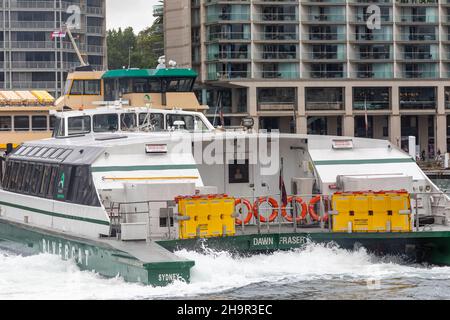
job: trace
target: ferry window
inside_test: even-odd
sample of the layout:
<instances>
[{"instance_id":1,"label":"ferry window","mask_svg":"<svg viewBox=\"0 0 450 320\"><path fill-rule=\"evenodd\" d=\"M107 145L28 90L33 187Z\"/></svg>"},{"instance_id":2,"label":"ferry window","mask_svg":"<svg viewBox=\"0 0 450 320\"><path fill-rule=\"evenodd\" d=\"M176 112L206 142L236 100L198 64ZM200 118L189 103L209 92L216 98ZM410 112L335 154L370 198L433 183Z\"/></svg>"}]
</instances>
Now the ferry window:
<instances>
[{"instance_id":1,"label":"ferry window","mask_svg":"<svg viewBox=\"0 0 450 320\"><path fill-rule=\"evenodd\" d=\"M11 131L12 129L12 117L10 116L1 116L0 119L0 131Z\"/></svg>"},{"instance_id":2,"label":"ferry window","mask_svg":"<svg viewBox=\"0 0 450 320\"><path fill-rule=\"evenodd\" d=\"M32 116L32 130L37 131L46 131L47 129L47 117L45 116Z\"/></svg>"},{"instance_id":3,"label":"ferry window","mask_svg":"<svg viewBox=\"0 0 450 320\"><path fill-rule=\"evenodd\" d=\"M183 121L185 125L180 128L191 131L195 130L194 129L194 120L193 116L189 115L182 115L168 114L167 117L167 127L174 127L174 122L177 121Z\"/></svg>"},{"instance_id":4,"label":"ferry window","mask_svg":"<svg viewBox=\"0 0 450 320\"><path fill-rule=\"evenodd\" d=\"M55 128L56 118L55 116L50 116L49 126L50 130L53 130Z\"/></svg>"},{"instance_id":5,"label":"ferry window","mask_svg":"<svg viewBox=\"0 0 450 320\"><path fill-rule=\"evenodd\" d=\"M44 196L45 197L47 193L49 185L51 172L51 166L47 165L44 168L42 180L39 188L39 192L38 192L40 196Z\"/></svg>"},{"instance_id":6,"label":"ferry window","mask_svg":"<svg viewBox=\"0 0 450 320\"><path fill-rule=\"evenodd\" d=\"M73 95L83 95L84 91L84 81L82 80L74 80L72 85L70 94Z\"/></svg>"},{"instance_id":7,"label":"ferry window","mask_svg":"<svg viewBox=\"0 0 450 320\"><path fill-rule=\"evenodd\" d=\"M120 79L119 82L119 94L125 94L130 93L132 92L131 88L131 84L129 79Z\"/></svg>"},{"instance_id":8,"label":"ferry window","mask_svg":"<svg viewBox=\"0 0 450 320\"><path fill-rule=\"evenodd\" d=\"M86 80L84 86L86 96L87 95L100 95L101 93L101 84L100 80Z\"/></svg>"},{"instance_id":9,"label":"ferry window","mask_svg":"<svg viewBox=\"0 0 450 320\"><path fill-rule=\"evenodd\" d=\"M126 113L120 115L121 123L121 130L123 131L127 131L135 129L137 126L136 114L132 113Z\"/></svg>"},{"instance_id":10,"label":"ferry window","mask_svg":"<svg viewBox=\"0 0 450 320\"><path fill-rule=\"evenodd\" d=\"M50 176L50 180L48 189L47 194L47 198L53 198L54 189L55 189L56 178L58 174L59 168L58 166L52 166L52 168Z\"/></svg>"},{"instance_id":11,"label":"ferry window","mask_svg":"<svg viewBox=\"0 0 450 320\"><path fill-rule=\"evenodd\" d=\"M29 131L30 127L30 121L29 116L14 116L14 125L15 131Z\"/></svg>"},{"instance_id":12,"label":"ferry window","mask_svg":"<svg viewBox=\"0 0 450 320\"><path fill-rule=\"evenodd\" d=\"M24 193L28 193L30 189L31 184L30 182L34 168L34 164L32 163L28 163L26 169L24 177L24 183L25 181L22 191Z\"/></svg>"},{"instance_id":13,"label":"ferry window","mask_svg":"<svg viewBox=\"0 0 450 320\"><path fill-rule=\"evenodd\" d=\"M203 120L196 116L195 119L195 130L198 131L209 131L208 127L206 125L203 121Z\"/></svg>"},{"instance_id":14,"label":"ferry window","mask_svg":"<svg viewBox=\"0 0 450 320\"><path fill-rule=\"evenodd\" d=\"M235 160L234 163L228 165L229 171L229 182L230 184L235 183L249 183L249 160L245 160L244 164L238 162L242 162L242 159L241 161Z\"/></svg>"},{"instance_id":15,"label":"ferry window","mask_svg":"<svg viewBox=\"0 0 450 320\"><path fill-rule=\"evenodd\" d=\"M118 115L116 114L103 114L101 115L94 115L93 119L94 127L94 132L113 132L118 130Z\"/></svg>"},{"instance_id":16,"label":"ferry window","mask_svg":"<svg viewBox=\"0 0 450 320\"><path fill-rule=\"evenodd\" d=\"M34 195L39 193L40 187L41 182L43 173L43 165L41 164L37 164L34 166L34 170L32 175L31 184L30 193Z\"/></svg>"},{"instance_id":17,"label":"ferry window","mask_svg":"<svg viewBox=\"0 0 450 320\"><path fill-rule=\"evenodd\" d=\"M13 162L11 177L9 188L12 190L16 190L17 186L17 183L20 176L19 172L20 164L19 162Z\"/></svg>"},{"instance_id":18,"label":"ferry window","mask_svg":"<svg viewBox=\"0 0 450 320\"><path fill-rule=\"evenodd\" d=\"M150 127L151 132L152 131L160 131L164 130L164 118L163 114L155 113L140 113L139 116L139 126L148 127Z\"/></svg>"},{"instance_id":19,"label":"ferry window","mask_svg":"<svg viewBox=\"0 0 450 320\"><path fill-rule=\"evenodd\" d=\"M144 93L149 92L149 87L147 79L143 78L144 79L133 79L132 81L133 93Z\"/></svg>"},{"instance_id":20,"label":"ferry window","mask_svg":"<svg viewBox=\"0 0 450 320\"><path fill-rule=\"evenodd\" d=\"M91 131L91 117L89 116L81 116L79 117L72 117L68 118L68 134L69 136L74 135L76 135L88 133Z\"/></svg>"},{"instance_id":21,"label":"ferry window","mask_svg":"<svg viewBox=\"0 0 450 320\"><path fill-rule=\"evenodd\" d=\"M20 168L20 172L21 176L18 182L18 187L17 189L21 191L19 192L23 192L24 186L30 182L25 179L25 174L27 166L27 164L26 162L22 162Z\"/></svg>"}]
</instances>

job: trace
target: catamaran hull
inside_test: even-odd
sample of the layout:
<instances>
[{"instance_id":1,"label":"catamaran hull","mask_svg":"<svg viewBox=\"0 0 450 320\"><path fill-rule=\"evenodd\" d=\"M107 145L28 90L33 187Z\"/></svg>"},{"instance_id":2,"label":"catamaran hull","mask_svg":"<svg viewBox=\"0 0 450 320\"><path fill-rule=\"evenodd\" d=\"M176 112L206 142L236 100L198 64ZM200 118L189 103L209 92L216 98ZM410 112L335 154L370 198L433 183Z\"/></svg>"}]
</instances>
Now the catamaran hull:
<instances>
[{"instance_id":1,"label":"catamaran hull","mask_svg":"<svg viewBox=\"0 0 450 320\"><path fill-rule=\"evenodd\" d=\"M16 253L27 255L46 253L57 255L64 260L74 260L81 270L93 271L105 277L110 278L119 276L128 282L136 282L156 286L164 286L176 280L190 281L190 270L194 264L194 261L177 262L170 261L155 263L145 263L124 251L118 250L100 241L86 239L34 227L23 224L0 219L0 247L10 250Z\"/></svg>"},{"instance_id":2,"label":"catamaran hull","mask_svg":"<svg viewBox=\"0 0 450 320\"><path fill-rule=\"evenodd\" d=\"M158 241L160 245L171 251L182 249L197 250L202 250L206 247L215 250L224 250L241 254L251 254L268 252L280 250L289 250L303 247L308 243L334 243L342 248L351 250L360 247L366 248L369 252L379 255L401 255L413 262L424 262L437 265L450 265L450 232L444 231L390 233L297 233L250 235L244 235L220 238L177 240L179 241Z\"/></svg>"}]
</instances>

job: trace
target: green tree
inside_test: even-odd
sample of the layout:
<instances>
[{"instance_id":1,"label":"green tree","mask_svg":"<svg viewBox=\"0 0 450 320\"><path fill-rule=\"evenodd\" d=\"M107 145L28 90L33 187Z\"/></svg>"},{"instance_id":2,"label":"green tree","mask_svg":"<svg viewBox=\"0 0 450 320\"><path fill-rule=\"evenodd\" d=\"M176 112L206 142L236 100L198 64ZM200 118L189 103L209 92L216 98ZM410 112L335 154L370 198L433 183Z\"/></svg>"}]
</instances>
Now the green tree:
<instances>
[{"instance_id":1,"label":"green tree","mask_svg":"<svg viewBox=\"0 0 450 320\"><path fill-rule=\"evenodd\" d=\"M157 17L151 26L143 30L137 35L134 33L133 28L129 27L123 30L120 28L117 30L113 29L108 31L107 35L108 55L108 61L109 69L120 69L124 67L129 67L129 60L131 60L130 67L135 68L154 68L158 65L157 61L160 56L164 55L164 44L163 21L163 17Z\"/></svg>"}]
</instances>

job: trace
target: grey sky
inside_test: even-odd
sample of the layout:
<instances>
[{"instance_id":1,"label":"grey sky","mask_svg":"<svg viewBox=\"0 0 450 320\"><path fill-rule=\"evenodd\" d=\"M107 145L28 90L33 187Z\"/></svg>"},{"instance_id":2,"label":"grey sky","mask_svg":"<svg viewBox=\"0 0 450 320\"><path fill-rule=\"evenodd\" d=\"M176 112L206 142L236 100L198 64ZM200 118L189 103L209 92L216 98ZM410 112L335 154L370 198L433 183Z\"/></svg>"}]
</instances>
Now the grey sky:
<instances>
[{"instance_id":1,"label":"grey sky","mask_svg":"<svg viewBox=\"0 0 450 320\"><path fill-rule=\"evenodd\" d=\"M116 28L116 29L120 27L125 28L131 26L137 32L151 25L154 19L153 14L153 6L159 2L158 0L106 0L107 12L107 29Z\"/></svg>"}]
</instances>

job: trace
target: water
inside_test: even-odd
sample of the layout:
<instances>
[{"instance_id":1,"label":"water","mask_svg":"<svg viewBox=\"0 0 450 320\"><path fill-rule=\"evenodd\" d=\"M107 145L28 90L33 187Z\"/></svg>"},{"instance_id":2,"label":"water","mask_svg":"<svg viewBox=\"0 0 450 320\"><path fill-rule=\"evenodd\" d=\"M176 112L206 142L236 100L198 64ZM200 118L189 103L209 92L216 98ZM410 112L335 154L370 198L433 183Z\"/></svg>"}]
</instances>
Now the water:
<instances>
[{"instance_id":1,"label":"water","mask_svg":"<svg viewBox=\"0 0 450 320\"><path fill-rule=\"evenodd\" d=\"M73 262L63 261L56 256L46 254L24 257L0 250L0 299L450 299L450 267L440 267L408 264L397 257L378 258L367 253L364 248L354 251L348 251L332 246L312 244L301 250L248 257L235 257L225 252L206 251L201 253L182 250L176 254L196 261L196 265L192 270L192 280L190 284L179 282L162 288L126 283L120 278L106 279L92 272L80 271Z\"/></svg>"}]
</instances>

